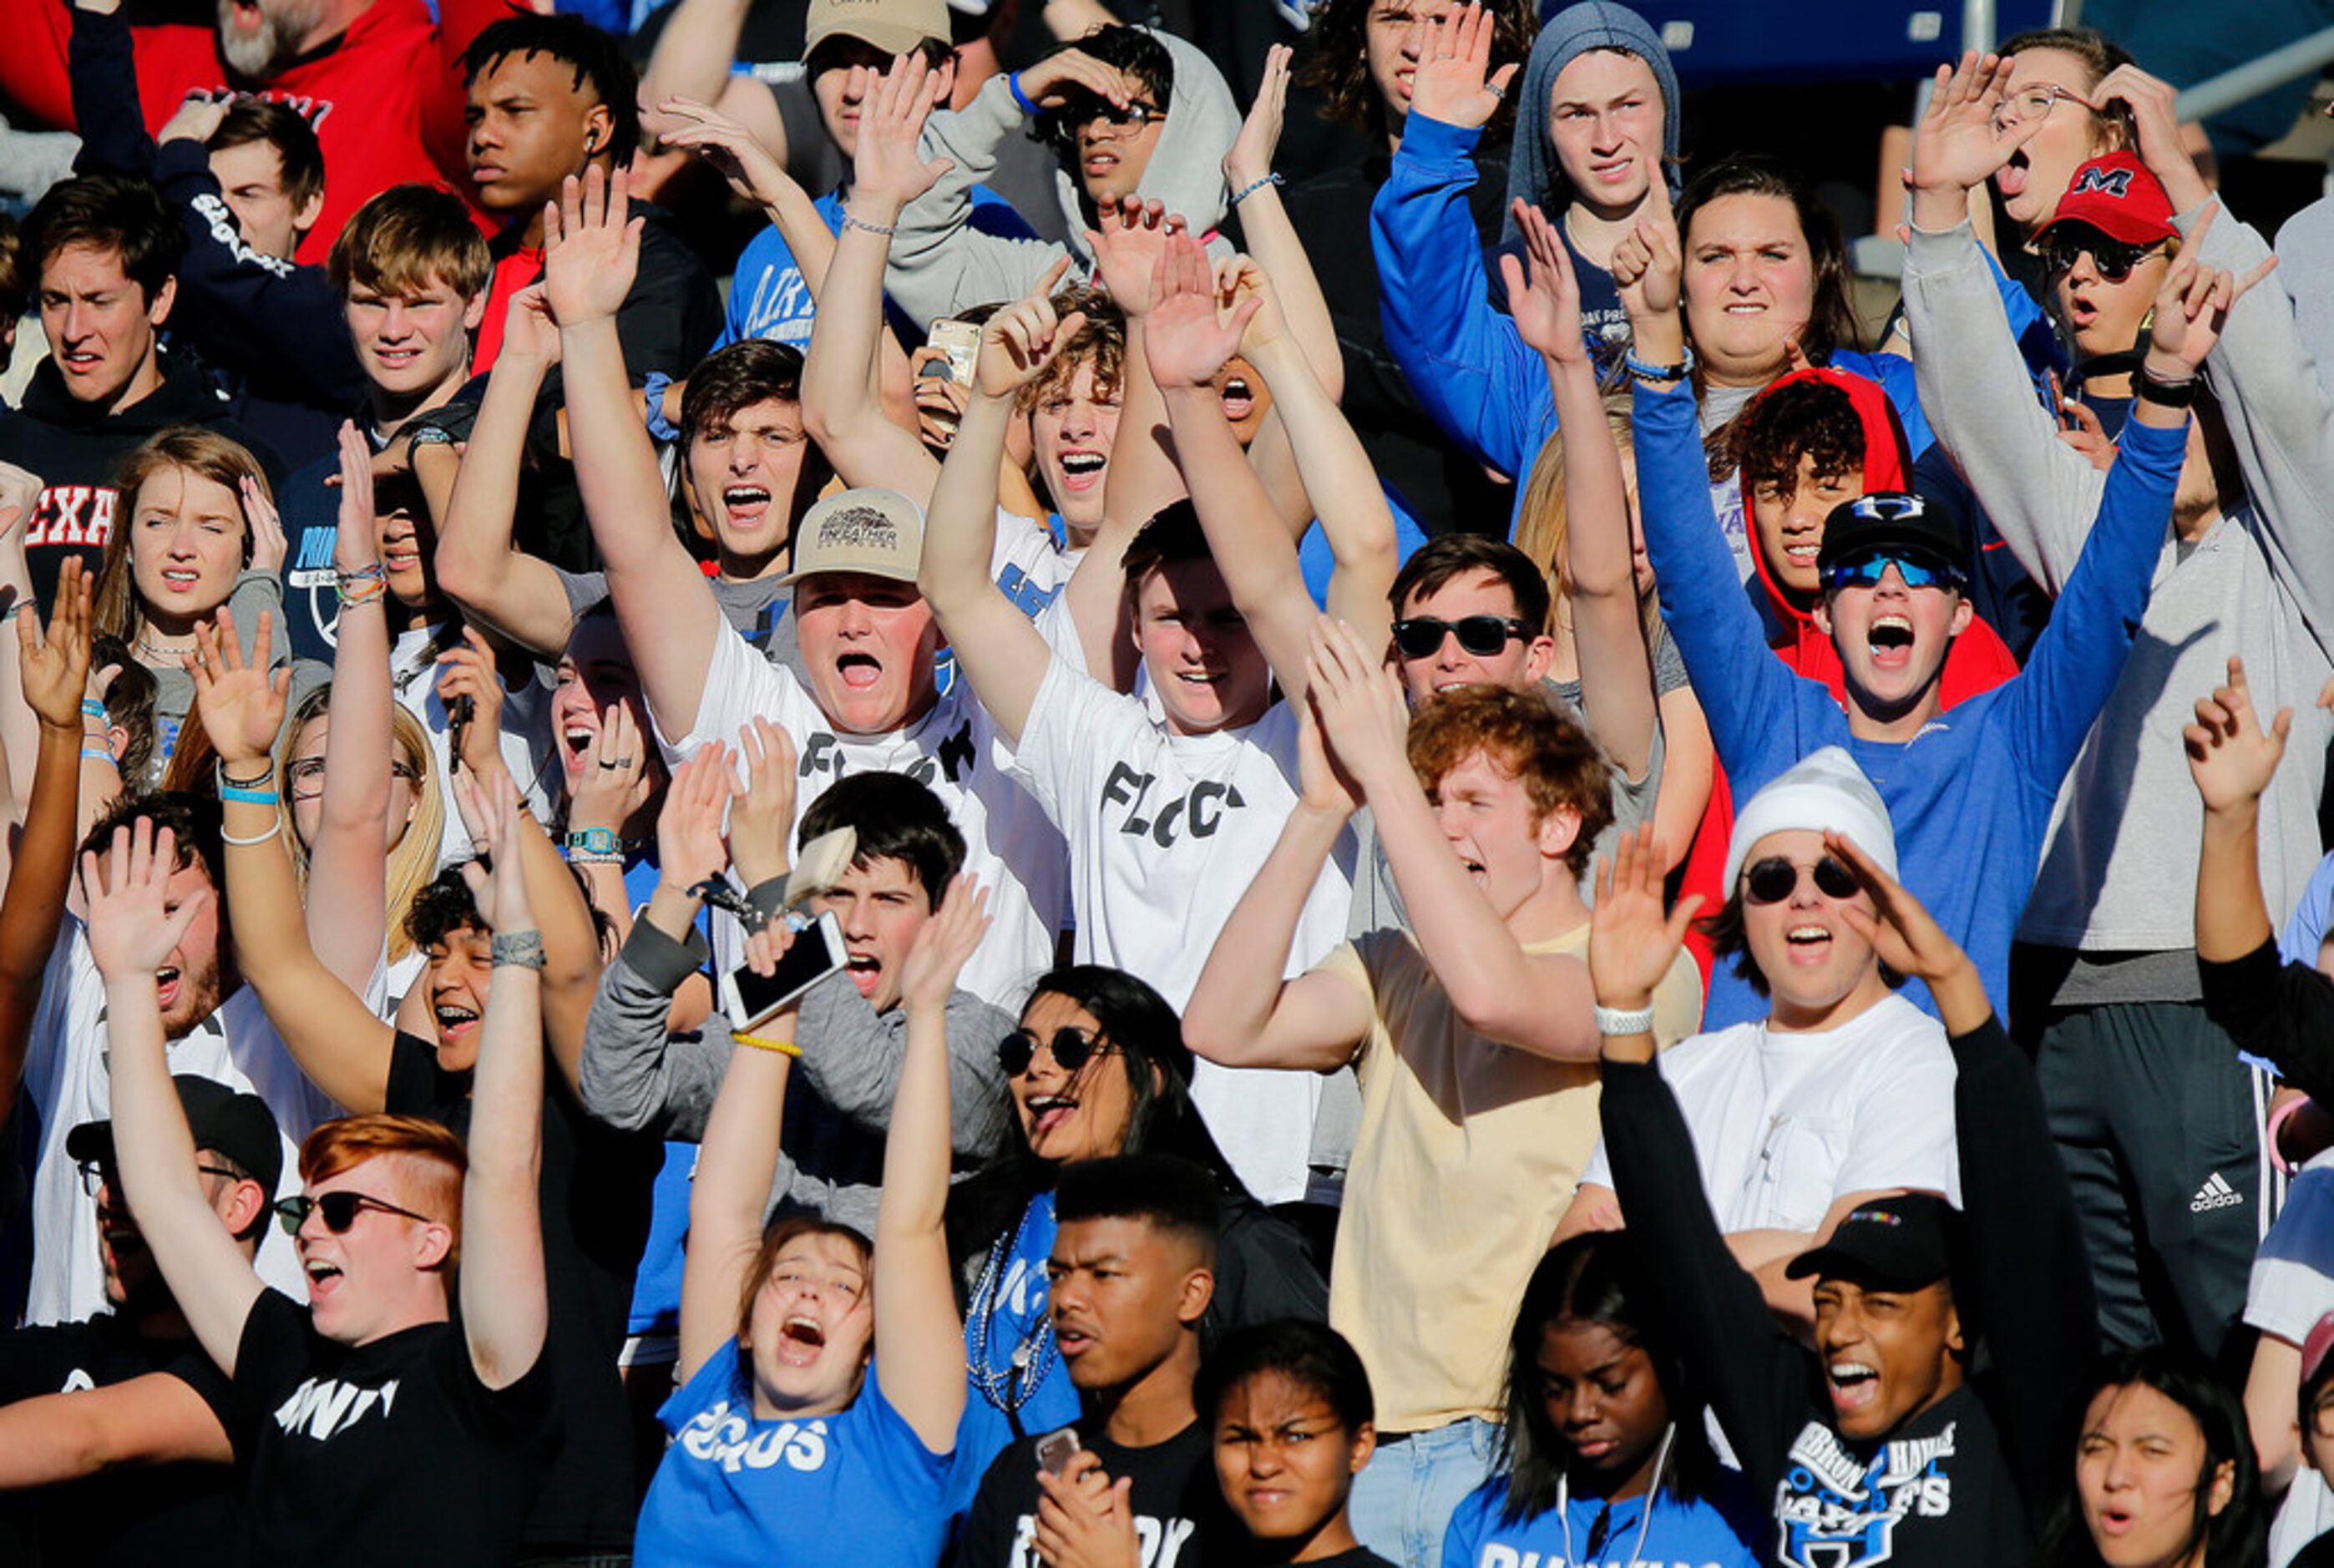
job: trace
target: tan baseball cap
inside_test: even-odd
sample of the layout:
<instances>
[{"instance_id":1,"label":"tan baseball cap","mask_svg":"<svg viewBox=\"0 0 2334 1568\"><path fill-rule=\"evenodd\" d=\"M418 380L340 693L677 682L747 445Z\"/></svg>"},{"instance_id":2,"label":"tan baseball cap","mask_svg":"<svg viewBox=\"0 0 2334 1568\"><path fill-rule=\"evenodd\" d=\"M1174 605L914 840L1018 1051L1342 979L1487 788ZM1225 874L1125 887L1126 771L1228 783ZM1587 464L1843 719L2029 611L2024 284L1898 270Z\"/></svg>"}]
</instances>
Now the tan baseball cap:
<instances>
[{"instance_id":1,"label":"tan baseball cap","mask_svg":"<svg viewBox=\"0 0 2334 1568\"><path fill-rule=\"evenodd\" d=\"M805 515L795 534L791 570L780 581L782 585L793 584L810 575L838 572L857 573L913 583L917 580L923 534L923 515L907 497L888 489L863 487L843 491L821 500Z\"/></svg>"},{"instance_id":2,"label":"tan baseball cap","mask_svg":"<svg viewBox=\"0 0 2334 1568\"><path fill-rule=\"evenodd\" d=\"M825 39L837 35L857 38L893 56L909 53L928 38L950 45L952 34L946 0L810 0L805 20L804 60L807 61Z\"/></svg>"}]
</instances>

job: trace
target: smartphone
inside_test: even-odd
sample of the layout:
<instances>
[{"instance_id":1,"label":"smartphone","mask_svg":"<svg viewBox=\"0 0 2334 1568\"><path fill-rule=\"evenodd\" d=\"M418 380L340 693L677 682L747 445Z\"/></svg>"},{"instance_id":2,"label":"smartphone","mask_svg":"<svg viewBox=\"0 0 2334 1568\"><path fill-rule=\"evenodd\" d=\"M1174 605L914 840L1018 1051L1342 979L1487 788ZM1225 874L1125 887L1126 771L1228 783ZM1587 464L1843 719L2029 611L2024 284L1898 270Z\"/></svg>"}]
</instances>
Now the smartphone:
<instances>
[{"instance_id":1,"label":"smartphone","mask_svg":"<svg viewBox=\"0 0 2334 1568\"><path fill-rule=\"evenodd\" d=\"M722 1005L735 1029L747 1034L821 979L844 967L848 957L834 915L822 914L796 937L770 976L758 975L743 963L721 976L719 989Z\"/></svg>"},{"instance_id":2,"label":"smartphone","mask_svg":"<svg viewBox=\"0 0 2334 1568\"><path fill-rule=\"evenodd\" d=\"M980 329L976 323L943 319L931 322L928 342L931 347L943 351L947 358L947 378L960 386L969 388L973 383Z\"/></svg>"},{"instance_id":3,"label":"smartphone","mask_svg":"<svg viewBox=\"0 0 2334 1568\"><path fill-rule=\"evenodd\" d=\"M464 751L468 728L474 720L475 698L465 693L455 697L447 707L449 758L458 762Z\"/></svg>"},{"instance_id":4,"label":"smartphone","mask_svg":"<svg viewBox=\"0 0 2334 1568\"><path fill-rule=\"evenodd\" d=\"M1071 1457L1081 1449L1082 1445L1075 1429L1066 1427L1044 1435L1038 1438L1036 1452L1041 1469L1058 1477L1065 1472Z\"/></svg>"}]
</instances>

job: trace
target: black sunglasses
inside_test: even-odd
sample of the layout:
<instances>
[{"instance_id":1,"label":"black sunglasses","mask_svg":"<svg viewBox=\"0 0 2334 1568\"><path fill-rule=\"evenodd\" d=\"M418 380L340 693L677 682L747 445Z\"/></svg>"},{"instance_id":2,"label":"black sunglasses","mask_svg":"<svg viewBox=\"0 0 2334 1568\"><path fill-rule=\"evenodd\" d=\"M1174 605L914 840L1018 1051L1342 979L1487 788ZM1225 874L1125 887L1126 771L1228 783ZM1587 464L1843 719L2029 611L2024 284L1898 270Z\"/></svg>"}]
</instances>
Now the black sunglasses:
<instances>
[{"instance_id":1,"label":"black sunglasses","mask_svg":"<svg viewBox=\"0 0 2334 1568\"><path fill-rule=\"evenodd\" d=\"M1772 857L1750 865L1743 875L1744 901L1757 905L1772 905L1790 898L1799 885L1801 868L1782 857ZM1861 889L1853 872L1838 860L1827 854L1811 867L1817 890L1830 899L1844 899L1855 896Z\"/></svg>"},{"instance_id":2,"label":"black sunglasses","mask_svg":"<svg viewBox=\"0 0 2334 1568\"><path fill-rule=\"evenodd\" d=\"M1456 635L1461 649L1478 659L1497 656L1510 640L1529 640L1529 630L1519 619L1479 613L1451 621L1428 616L1396 620L1391 628L1396 647L1403 657L1414 659L1430 658L1439 650L1446 635Z\"/></svg>"},{"instance_id":3,"label":"black sunglasses","mask_svg":"<svg viewBox=\"0 0 2334 1568\"><path fill-rule=\"evenodd\" d=\"M95 1159L78 1161L78 1169L82 1188L88 1197L98 1197L101 1188L111 1182L118 1184L114 1169L110 1163ZM198 1164L198 1173L232 1180L247 1179L240 1172L217 1166Z\"/></svg>"},{"instance_id":4,"label":"black sunglasses","mask_svg":"<svg viewBox=\"0 0 2334 1568\"><path fill-rule=\"evenodd\" d=\"M424 1223L433 1223L430 1217L369 1196L347 1190L339 1190L317 1197L303 1196L281 1199L272 1206L285 1235L296 1236L310 1212L321 1212L326 1228L335 1236L348 1232L361 1209L372 1208Z\"/></svg>"},{"instance_id":5,"label":"black sunglasses","mask_svg":"<svg viewBox=\"0 0 2334 1568\"><path fill-rule=\"evenodd\" d=\"M1048 1042L1043 1043L1056 1063L1066 1073L1075 1073L1097 1053L1105 1054L1118 1049L1096 1035L1080 1028L1066 1025L1056 1030ZM1018 1076L1028 1069L1041 1043L1027 1029L1018 1029L998 1043L996 1057L1008 1077Z\"/></svg>"},{"instance_id":6,"label":"black sunglasses","mask_svg":"<svg viewBox=\"0 0 2334 1568\"><path fill-rule=\"evenodd\" d=\"M2070 272L2082 254L2089 254L2100 280L2111 284L2124 283L2141 262L2162 252L2162 244L2134 245L2100 236L2082 238L2055 236L2045 238L2040 251L2048 274L2054 280Z\"/></svg>"}]
</instances>

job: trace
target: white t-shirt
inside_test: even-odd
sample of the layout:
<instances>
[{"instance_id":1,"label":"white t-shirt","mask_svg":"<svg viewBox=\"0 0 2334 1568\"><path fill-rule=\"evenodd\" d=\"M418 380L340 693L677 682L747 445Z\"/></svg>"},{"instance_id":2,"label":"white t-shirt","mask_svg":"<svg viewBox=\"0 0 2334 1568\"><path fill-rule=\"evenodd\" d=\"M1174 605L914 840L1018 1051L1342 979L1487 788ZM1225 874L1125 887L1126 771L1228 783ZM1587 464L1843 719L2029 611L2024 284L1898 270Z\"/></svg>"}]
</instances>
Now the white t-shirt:
<instances>
[{"instance_id":1,"label":"white t-shirt","mask_svg":"<svg viewBox=\"0 0 2334 1568\"><path fill-rule=\"evenodd\" d=\"M1043 523L998 507L990 574L1000 593L1033 620L1058 596L1084 553L1083 550L1065 550Z\"/></svg>"},{"instance_id":2,"label":"white t-shirt","mask_svg":"<svg viewBox=\"0 0 2334 1568\"><path fill-rule=\"evenodd\" d=\"M86 1193L64 1143L72 1128L110 1117L110 1044L106 1032L104 983L90 954L82 921L71 919L50 964L31 1036L24 1090L40 1114L40 1138L29 1198L35 1233L25 1322L39 1324L75 1321L106 1311L95 1199ZM318 1123L342 1114L303 1073L265 1015L256 990L245 985L186 1036L168 1044L167 1059L171 1073L198 1075L259 1096L275 1114L282 1137L284 1161L276 1197L294 1196L303 1189L296 1162L299 1144ZM292 1244L271 1217L261 1240L256 1266L264 1283L304 1302L305 1280Z\"/></svg>"},{"instance_id":3,"label":"white t-shirt","mask_svg":"<svg viewBox=\"0 0 2334 1568\"><path fill-rule=\"evenodd\" d=\"M1056 658L1050 664L1024 731L1014 771L1067 837L1078 959L1122 968L1151 984L1180 1014L1223 926L1269 853L1297 802L1298 720L1290 704L1278 703L1252 726L1203 736L1169 735L1137 698L1113 691ZM1193 1095L1215 1139L1253 1195L1268 1204L1301 1199L1307 1186L1307 1153L1322 1080L1309 1072L1222 1069L1203 1062L1196 1064ZM1348 833L1308 894L1282 974L1300 976L1344 942L1355 851Z\"/></svg>"},{"instance_id":4,"label":"white t-shirt","mask_svg":"<svg viewBox=\"0 0 2334 1568\"><path fill-rule=\"evenodd\" d=\"M1940 1191L1957 1207L1961 1204L1953 1111L1955 1066L1943 1025L1894 994L1835 1030L1807 1034L1770 1034L1761 1021L1692 1037L1657 1057L1658 1069L1678 1100L1701 1165L1705 1192L1722 1232L1769 1228L1813 1233L1837 1199L1856 1191L1905 1188ZM1613 1186L1601 1139L1581 1183Z\"/></svg>"},{"instance_id":5,"label":"white t-shirt","mask_svg":"<svg viewBox=\"0 0 2334 1568\"><path fill-rule=\"evenodd\" d=\"M2253 1260L2243 1320L2247 1324L2300 1347L2321 1314L2334 1310L2334 1150L2315 1156L2292 1180L2285 1204ZM2269 1559L2271 1568L2281 1568L2306 1544L2334 1527L2334 1495L2324 1478L2305 1462L2299 1469L2271 1529Z\"/></svg>"},{"instance_id":6,"label":"white t-shirt","mask_svg":"<svg viewBox=\"0 0 2334 1568\"><path fill-rule=\"evenodd\" d=\"M451 746L447 711L437 693L439 672L431 649L442 626L410 629L397 639L391 649L393 696L428 731L435 771L445 796L439 865L453 865L472 857L472 844L453 796ZM539 822L552 819L552 792L558 779L549 721L549 688L539 680L532 679L506 694L501 716L500 751L523 801Z\"/></svg>"},{"instance_id":7,"label":"white t-shirt","mask_svg":"<svg viewBox=\"0 0 2334 1568\"><path fill-rule=\"evenodd\" d=\"M769 717L787 731L798 753L797 827L802 813L838 778L848 773L890 771L913 777L934 791L966 842L964 871L990 890L991 928L962 972L962 987L1003 1008L1018 1008L1031 981L1051 965L1068 874L1062 834L1009 776L1013 754L963 682L917 722L878 736L839 734L790 670L771 664L724 623L718 632L699 707L685 734L672 736L669 715L652 715L667 761L674 765L714 740L736 745L740 729L754 717Z\"/></svg>"}]
</instances>

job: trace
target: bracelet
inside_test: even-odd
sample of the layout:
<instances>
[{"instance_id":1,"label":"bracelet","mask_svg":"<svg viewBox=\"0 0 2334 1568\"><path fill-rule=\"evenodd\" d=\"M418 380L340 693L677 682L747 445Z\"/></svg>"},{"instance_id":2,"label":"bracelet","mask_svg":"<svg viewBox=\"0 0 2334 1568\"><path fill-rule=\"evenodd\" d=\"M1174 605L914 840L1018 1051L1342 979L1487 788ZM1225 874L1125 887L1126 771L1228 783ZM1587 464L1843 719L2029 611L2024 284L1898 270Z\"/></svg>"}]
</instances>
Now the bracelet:
<instances>
[{"instance_id":1,"label":"bracelet","mask_svg":"<svg viewBox=\"0 0 2334 1568\"><path fill-rule=\"evenodd\" d=\"M111 751L101 748L83 746L79 753L80 760L86 762L97 761L116 765L116 760Z\"/></svg>"},{"instance_id":2,"label":"bracelet","mask_svg":"<svg viewBox=\"0 0 2334 1568\"><path fill-rule=\"evenodd\" d=\"M2136 399L2163 407L2186 409L2193 405L2197 385L2195 376L2177 380L2166 380L2156 378L2143 366L2135 380L2134 390Z\"/></svg>"},{"instance_id":3,"label":"bracelet","mask_svg":"<svg viewBox=\"0 0 2334 1568\"><path fill-rule=\"evenodd\" d=\"M888 238L896 235L897 226L896 223L891 226L880 226L859 219L845 208L843 216L843 222L846 227L854 227Z\"/></svg>"},{"instance_id":4,"label":"bracelet","mask_svg":"<svg viewBox=\"0 0 2334 1568\"><path fill-rule=\"evenodd\" d=\"M776 1053L797 1059L801 1054L800 1047L792 1042L770 1039L734 1030L731 1034L732 1044Z\"/></svg>"},{"instance_id":5,"label":"bracelet","mask_svg":"<svg viewBox=\"0 0 2334 1568\"><path fill-rule=\"evenodd\" d=\"M1599 1005L1594 1008L1595 1020L1600 1034L1605 1036L1619 1038L1650 1033L1654 1020L1654 1010L1649 1005L1640 1009L1625 1011L1608 1008Z\"/></svg>"},{"instance_id":6,"label":"bracelet","mask_svg":"<svg viewBox=\"0 0 2334 1568\"><path fill-rule=\"evenodd\" d=\"M258 790L240 788L228 784L221 784L218 794L222 801L257 805L273 806L278 803L278 794L274 790Z\"/></svg>"},{"instance_id":7,"label":"bracelet","mask_svg":"<svg viewBox=\"0 0 2334 1568\"><path fill-rule=\"evenodd\" d=\"M1683 361L1676 366L1654 366L1639 359L1633 349L1625 355L1624 365L1628 373L1639 379L1655 381L1679 380L1690 375L1696 362L1690 344L1683 347Z\"/></svg>"},{"instance_id":8,"label":"bracelet","mask_svg":"<svg viewBox=\"0 0 2334 1568\"><path fill-rule=\"evenodd\" d=\"M531 929L506 933L496 932L490 940L491 964L492 967L515 967L538 971L545 968L546 961L543 942L538 931Z\"/></svg>"},{"instance_id":9,"label":"bracelet","mask_svg":"<svg viewBox=\"0 0 2334 1568\"><path fill-rule=\"evenodd\" d=\"M1227 210L1237 207L1245 198L1268 186L1282 186L1286 183L1282 175L1278 172L1272 172L1249 184L1230 197L1227 205Z\"/></svg>"},{"instance_id":10,"label":"bracelet","mask_svg":"<svg viewBox=\"0 0 2334 1568\"><path fill-rule=\"evenodd\" d=\"M1007 77L1010 95L1027 117L1037 118L1042 115L1044 111L1038 104L1027 96L1019 82L1019 73L1017 70Z\"/></svg>"},{"instance_id":11,"label":"bracelet","mask_svg":"<svg viewBox=\"0 0 2334 1568\"><path fill-rule=\"evenodd\" d=\"M575 851L572 850L566 852L565 860L572 865L601 865L622 866L624 862L625 857L620 852Z\"/></svg>"},{"instance_id":12,"label":"bracelet","mask_svg":"<svg viewBox=\"0 0 2334 1568\"><path fill-rule=\"evenodd\" d=\"M222 793L230 787L249 791L256 790L272 783L275 774L275 765L270 758L260 774L247 779L234 778L226 774L224 761L215 759L215 778L217 785ZM270 800L274 798L271 792Z\"/></svg>"},{"instance_id":13,"label":"bracelet","mask_svg":"<svg viewBox=\"0 0 2334 1568\"><path fill-rule=\"evenodd\" d=\"M335 593L338 603L343 610L380 601L386 592L385 570L377 563L368 566L349 571L335 572Z\"/></svg>"},{"instance_id":14,"label":"bracelet","mask_svg":"<svg viewBox=\"0 0 2334 1568\"><path fill-rule=\"evenodd\" d=\"M228 834L222 831L220 837L223 843L232 847L252 847L263 844L276 837L282 831L282 819L279 813L271 822L267 829L259 834L248 837L238 837Z\"/></svg>"},{"instance_id":15,"label":"bracelet","mask_svg":"<svg viewBox=\"0 0 2334 1568\"><path fill-rule=\"evenodd\" d=\"M81 710L85 717L97 719L102 724L110 724L110 716L105 706L101 700L86 697L82 700Z\"/></svg>"},{"instance_id":16,"label":"bracelet","mask_svg":"<svg viewBox=\"0 0 2334 1568\"><path fill-rule=\"evenodd\" d=\"M669 444L680 441L680 433L663 414L663 398L672 383L672 377L661 371L649 371L644 381L644 424L650 434L656 439Z\"/></svg>"},{"instance_id":17,"label":"bracelet","mask_svg":"<svg viewBox=\"0 0 2334 1568\"><path fill-rule=\"evenodd\" d=\"M457 443L455 435L441 425L432 422L415 424L409 438L409 451L427 446L437 445L453 446Z\"/></svg>"},{"instance_id":18,"label":"bracelet","mask_svg":"<svg viewBox=\"0 0 2334 1568\"><path fill-rule=\"evenodd\" d=\"M5 624L14 620L22 611L26 608L26 601L20 597L9 604L4 611L0 611L0 624Z\"/></svg>"}]
</instances>

